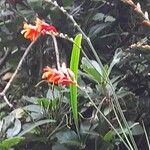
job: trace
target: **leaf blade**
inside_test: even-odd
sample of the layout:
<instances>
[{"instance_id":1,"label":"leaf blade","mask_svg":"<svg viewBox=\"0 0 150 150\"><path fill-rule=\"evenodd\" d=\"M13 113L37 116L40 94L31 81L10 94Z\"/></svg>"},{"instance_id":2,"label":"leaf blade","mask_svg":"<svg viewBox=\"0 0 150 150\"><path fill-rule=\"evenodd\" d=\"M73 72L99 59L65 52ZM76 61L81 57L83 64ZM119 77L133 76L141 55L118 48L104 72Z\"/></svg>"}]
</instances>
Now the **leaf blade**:
<instances>
[{"instance_id":1,"label":"leaf blade","mask_svg":"<svg viewBox=\"0 0 150 150\"><path fill-rule=\"evenodd\" d=\"M75 37L72 51L70 66L70 68L74 73L76 81L78 78L78 69L79 61L80 53L82 38L82 34L79 34ZM73 118L77 129L78 127L78 117L77 102L77 86L73 85L71 85L70 88L70 94L71 100L70 100L72 112L73 114Z\"/></svg>"}]
</instances>

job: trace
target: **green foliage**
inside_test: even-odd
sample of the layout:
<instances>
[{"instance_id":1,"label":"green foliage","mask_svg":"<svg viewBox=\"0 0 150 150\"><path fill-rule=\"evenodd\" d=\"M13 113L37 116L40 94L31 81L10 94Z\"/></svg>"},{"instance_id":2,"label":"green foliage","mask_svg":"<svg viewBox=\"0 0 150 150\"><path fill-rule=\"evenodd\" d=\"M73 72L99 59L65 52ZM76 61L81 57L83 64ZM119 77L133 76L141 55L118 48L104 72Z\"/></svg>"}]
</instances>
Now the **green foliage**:
<instances>
[{"instance_id":1,"label":"green foliage","mask_svg":"<svg viewBox=\"0 0 150 150\"><path fill-rule=\"evenodd\" d=\"M149 136L150 84L150 44L149 27L143 24L141 18L143 18L134 12L138 10L121 1L101 0L87 0L83 1L75 0L56 0L60 6L64 7L68 13L72 15L78 24L70 21L68 17L58 9L58 7L41 0L0 0L0 90L1 92L9 81L4 79L5 75L14 73L17 65L21 57L30 43L20 34L24 20L32 24L36 16L48 23L55 25L59 33L68 34L69 37L76 35L71 53L71 44L66 40L59 37L57 39L60 57L60 62L66 62L67 66L70 62L70 69L75 73L75 78L78 82L78 86L73 86L67 87L54 85L50 86L42 82L35 87L35 85L41 81L42 68L47 65L52 67L56 66L55 56L53 43L51 37L43 34L32 48L28 56L24 59L23 64L8 91L6 96L14 106L13 110L9 109L2 96L0 98L0 149L8 150L14 148L19 149L30 148L34 150L40 149L65 150L75 149L92 150L100 149L103 150L123 149L136 150L136 147L132 148L128 148L129 144L125 138L124 133L129 137L130 133L134 136L139 149L148 149L144 137L145 135L148 143ZM84 34L90 37L91 42L103 64L102 68L94 58L90 49L89 43L86 40ZM115 102L115 95L120 105L122 114L125 115L131 133L123 123L124 121L119 113L118 108ZM150 2L139 0L142 10L147 10L150 15ZM79 34L77 28L82 28L83 35ZM82 46L81 61L79 61L81 44L82 40ZM116 113L122 125L122 129L118 123ZM94 103L89 102L89 96ZM111 125L106 121L107 118ZM116 131L113 130L112 126L116 129ZM147 13L143 14L148 17ZM119 133L120 137L115 133ZM81 70L78 69L81 65ZM141 143L141 138L144 143ZM127 144L126 148L123 147Z\"/></svg>"},{"instance_id":2,"label":"green foliage","mask_svg":"<svg viewBox=\"0 0 150 150\"><path fill-rule=\"evenodd\" d=\"M26 130L25 128L20 134L19 132L18 136L22 136L25 135L25 134L30 132L35 128L41 125L49 123L54 123L57 121L49 119L44 119L46 120L41 120L36 122L32 124L29 124L27 128L26 126Z\"/></svg>"},{"instance_id":3,"label":"green foliage","mask_svg":"<svg viewBox=\"0 0 150 150\"><path fill-rule=\"evenodd\" d=\"M97 62L93 60L90 60L84 57L82 58L82 62L81 67L86 74L87 77L93 80L97 83L101 85L103 86L101 87L106 87L109 83L108 84L108 79L112 70L113 67L120 61L122 53L122 51L116 50L115 54L111 63L110 62L110 66L108 66L107 64L103 66L105 67L103 68L101 68ZM118 76L119 77L115 77L112 79L112 83L116 83L114 82L120 77Z\"/></svg>"},{"instance_id":4,"label":"green foliage","mask_svg":"<svg viewBox=\"0 0 150 150\"><path fill-rule=\"evenodd\" d=\"M17 145L19 143L25 138L21 137L11 137L13 138L6 139L0 142L0 149L4 150L8 150L13 147Z\"/></svg>"},{"instance_id":5,"label":"green foliage","mask_svg":"<svg viewBox=\"0 0 150 150\"><path fill-rule=\"evenodd\" d=\"M70 66L70 69L74 72L75 78L75 80L78 80L78 68L80 55L81 43L82 39L82 35L80 34L79 34L75 37L72 51ZM70 88L70 94L71 98L70 100L73 116L76 127L77 129L78 127L78 111L77 106L78 108L77 95L77 86L73 85L71 85Z\"/></svg>"}]
</instances>

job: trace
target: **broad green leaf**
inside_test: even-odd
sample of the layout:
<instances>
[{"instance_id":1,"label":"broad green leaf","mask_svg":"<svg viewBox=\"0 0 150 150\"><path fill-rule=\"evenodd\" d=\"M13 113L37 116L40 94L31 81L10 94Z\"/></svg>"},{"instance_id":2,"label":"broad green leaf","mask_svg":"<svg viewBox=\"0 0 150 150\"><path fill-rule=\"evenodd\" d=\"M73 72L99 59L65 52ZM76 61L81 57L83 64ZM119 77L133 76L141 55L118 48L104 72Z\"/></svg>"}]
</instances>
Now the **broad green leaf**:
<instances>
[{"instance_id":1,"label":"broad green leaf","mask_svg":"<svg viewBox=\"0 0 150 150\"><path fill-rule=\"evenodd\" d=\"M15 119L14 124L13 122L14 126L13 127L8 129L6 133L7 134L7 138L13 137L17 135L21 130L21 121L19 119Z\"/></svg>"},{"instance_id":2,"label":"broad green leaf","mask_svg":"<svg viewBox=\"0 0 150 150\"><path fill-rule=\"evenodd\" d=\"M28 111L38 113L39 113L43 112L41 110L41 106L32 104L24 107L22 108L26 111Z\"/></svg>"},{"instance_id":3,"label":"broad green leaf","mask_svg":"<svg viewBox=\"0 0 150 150\"><path fill-rule=\"evenodd\" d=\"M81 147L83 146L81 141L79 140L77 134L72 130L67 130L69 129L62 131L61 131L55 134L53 138L55 138L56 136L58 143L68 145L74 146Z\"/></svg>"},{"instance_id":4,"label":"broad green leaf","mask_svg":"<svg viewBox=\"0 0 150 150\"><path fill-rule=\"evenodd\" d=\"M76 81L78 78L78 68L79 62L80 52L81 46L82 36L83 35L79 34L75 37L72 51L70 66L70 68L74 73ZM71 85L70 88L71 104L72 111L74 120L76 127L77 129L78 127L78 115L77 104L78 106L77 99L77 86L73 85Z\"/></svg>"},{"instance_id":5,"label":"broad green leaf","mask_svg":"<svg viewBox=\"0 0 150 150\"><path fill-rule=\"evenodd\" d=\"M89 60L91 61L87 60L84 56L82 59L82 63L81 67L88 75L89 76L90 76L92 80L94 80L99 83L103 82L102 81L102 78L101 77L102 71L98 63L97 62L92 60L93 61Z\"/></svg>"},{"instance_id":6,"label":"broad green leaf","mask_svg":"<svg viewBox=\"0 0 150 150\"><path fill-rule=\"evenodd\" d=\"M38 105L36 105L32 104L32 105L25 106L23 109L28 112L30 113L30 117L29 115L26 119L27 123L28 122L32 120L38 120L42 118L43 118L44 114L44 110L42 106Z\"/></svg>"},{"instance_id":7,"label":"broad green leaf","mask_svg":"<svg viewBox=\"0 0 150 150\"><path fill-rule=\"evenodd\" d=\"M24 138L22 137L14 137L12 138L6 139L0 142L0 149L3 150L7 150L21 142Z\"/></svg>"},{"instance_id":8,"label":"broad green leaf","mask_svg":"<svg viewBox=\"0 0 150 150\"><path fill-rule=\"evenodd\" d=\"M91 27L89 33L89 37L94 39L102 30L111 25L110 24L109 22L104 22L106 23L97 24Z\"/></svg>"},{"instance_id":9,"label":"broad green leaf","mask_svg":"<svg viewBox=\"0 0 150 150\"><path fill-rule=\"evenodd\" d=\"M59 142L59 143L63 144L61 143L67 143L72 140L77 140L78 138L77 134L72 130L67 129L62 131L61 131L55 134L54 137L55 139L56 137Z\"/></svg>"},{"instance_id":10,"label":"broad green leaf","mask_svg":"<svg viewBox=\"0 0 150 150\"><path fill-rule=\"evenodd\" d=\"M46 120L41 120L36 122L32 124L27 128L20 133L19 132L18 136L22 136L31 131L35 128L41 125L50 123L54 123L57 121L50 119L44 119Z\"/></svg>"},{"instance_id":11,"label":"broad green leaf","mask_svg":"<svg viewBox=\"0 0 150 150\"><path fill-rule=\"evenodd\" d=\"M105 22L111 22L115 21L115 18L111 16L106 15L102 13L97 13L93 18L94 21L103 21L105 17Z\"/></svg>"},{"instance_id":12,"label":"broad green leaf","mask_svg":"<svg viewBox=\"0 0 150 150\"><path fill-rule=\"evenodd\" d=\"M144 134L144 131L141 125L140 124L136 124L132 129L132 131L131 129L132 133L134 136Z\"/></svg>"}]
</instances>

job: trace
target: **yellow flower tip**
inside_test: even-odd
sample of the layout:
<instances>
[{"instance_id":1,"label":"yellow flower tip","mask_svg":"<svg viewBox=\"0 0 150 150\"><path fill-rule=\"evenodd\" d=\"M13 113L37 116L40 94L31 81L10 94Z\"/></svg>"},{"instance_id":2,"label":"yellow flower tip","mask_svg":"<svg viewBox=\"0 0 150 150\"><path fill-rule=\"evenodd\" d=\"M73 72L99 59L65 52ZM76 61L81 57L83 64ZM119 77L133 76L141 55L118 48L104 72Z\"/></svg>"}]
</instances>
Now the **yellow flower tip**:
<instances>
[{"instance_id":1,"label":"yellow flower tip","mask_svg":"<svg viewBox=\"0 0 150 150\"><path fill-rule=\"evenodd\" d=\"M21 34L23 34L27 31L25 29L21 31Z\"/></svg>"},{"instance_id":2,"label":"yellow flower tip","mask_svg":"<svg viewBox=\"0 0 150 150\"><path fill-rule=\"evenodd\" d=\"M36 16L35 24L40 23L41 25L42 21L42 20L37 17Z\"/></svg>"}]
</instances>

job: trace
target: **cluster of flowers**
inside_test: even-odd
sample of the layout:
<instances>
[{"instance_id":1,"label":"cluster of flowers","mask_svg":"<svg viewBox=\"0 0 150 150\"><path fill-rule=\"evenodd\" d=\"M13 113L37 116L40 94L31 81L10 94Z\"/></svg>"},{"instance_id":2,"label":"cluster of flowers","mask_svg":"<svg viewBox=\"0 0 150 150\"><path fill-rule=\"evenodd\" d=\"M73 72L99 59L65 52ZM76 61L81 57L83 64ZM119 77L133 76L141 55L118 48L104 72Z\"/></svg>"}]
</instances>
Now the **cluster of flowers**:
<instances>
[{"instance_id":1,"label":"cluster of flowers","mask_svg":"<svg viewBox=\"0 0 150 150\"><path fill-rule=\"evenodd\" d=\"M68 68L66 66L64 62L61 67L59 69L53 68L48 67L48 66L43 69L43 73L44 72L41 78L49 83L51 83L57 85L77 85L77 83L74 77L74 73ZM55 27L46 23L38 18L36 18L35 25L28 24L25 22L24 21L23 27L24 29L20 32L25 35L24 36L25 38L30 40L34 42L39 35L40 34L44 35L48 32L58 33Z\"/></svg>"},{"instance_id":2,"label":"cluster of flowers","mask_svg":"<svg viewBox=\"0 0 150 150\"><path fill-rule=\"evenodd\" d=\"M56 68L52 68L48 67L48 66L44 68L44 72L42 76L42 80L43 79L49 82L50 83L52 83L56 85L62 84L60 85L77 85L77 82L75 80L74 73L68 68L66 68L66 64L64 63L63 63L61 68L58 71Z\"/></svg>"},{"instance_id":3,"label":"cluster of flowers","mask_svg":"<svg viewBox=\"0 0 150 150\"><path fill-rule=\"evenodd\" d=\"M46 23L38 18L36 18L35 25L27 24L29 23L24 22L23 27L24 29L20 32L25 35L23 36L27 39L32 40L30 41L35 41L35 40L39 35L40 34L45 35L47 31L48 32L53 32L57 33L57 31L55 27Z\"/></svg>"}]
</instances>

